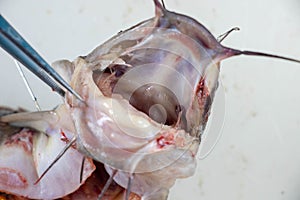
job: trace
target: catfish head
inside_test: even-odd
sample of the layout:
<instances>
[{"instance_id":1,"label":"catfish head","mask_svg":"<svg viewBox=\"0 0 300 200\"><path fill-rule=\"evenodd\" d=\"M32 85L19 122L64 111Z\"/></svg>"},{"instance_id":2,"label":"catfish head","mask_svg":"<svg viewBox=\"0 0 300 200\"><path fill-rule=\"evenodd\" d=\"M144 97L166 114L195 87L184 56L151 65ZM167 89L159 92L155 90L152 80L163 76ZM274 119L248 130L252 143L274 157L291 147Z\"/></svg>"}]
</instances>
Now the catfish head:
<instances>
[{"instance_id":1,"label":"catfish head","mask_svg":"<svg viewBox=\"0 0 300 200\"><path fill-rule=\"evenodd\" d=\"M90 157L105 164L108 172L113 176L115 181L125 188L131 187L132 191L142 196L150 196L154 199L160 199L167 196L168 190L174 183L175 179L191 176L194 172L196 164L195 157L201 140L201 136L206 126L217 87L221 60L236 55L255 55L273 57L299 62L288 58L263 53L237 50L223 46L204 26L190 17L167 10L158 0L154 0L155 6L155 16L119 33L97 48L87 56L80 57L72 63L68 63L70 72L67 78L71 86L84 98L84 103L77 100L70 94L67 95L65 105L74 122L77 142L77 146L81 152ZM133 173L135 181L128 181ZM152 195L161 195L159 198ZM118 171L116 176L114 171Z\"/></svg>"},{"instance_id":2,"label":"catfish head","mask_svg":"<svg viewBox=\"0 0 300 200\"><path fill-rule=\"evenodd\" d=\"M71 63L66 61L60 62L58 69L76 92L83 98L84 103L77 100L71 94L67 93L64 111L70 114L74 123L74 131L76 135L76 147L85 155L105 164L107 170L118 184L126 188L130 187L132 191L143 197L155 199L163 199L167 197L168 191L177 178L183 178L193 175L196 167L196 161L195 157L208 119L215 92L218 86L219 62L226 57L233 55L231 51L221 46L205 27L195 20L187 16L168 11L157 1L155 1L155 17L142 22L124 31L120 32L86 56L80 57ZM134 173L134 180L131 185L129 179Z\"/></svg>"},{"instance_id":3,"label":"catfish head","mask_svg":"<svg viewBox=\"0 0 300 200\"><path fill-rule=\"evenodd\" d=\"M111 178L107 181L108 186L113 180L128 191L136 193L143 199L166 199L169 191L177 178L185 178L193 175L196 167L196 155L210 112L218 82L220 63L223 59L238 55L251 55L278 58L300 63L300 60L259 52L237 50L223 46L203 25L190 17L167 10L158 0L154 0L155 8L155 16L119 33L98 47L88 55L79 57L74 62L62 61L56 63L56 69L82 98L82 102L66 91L65 102L53 111L11 115L0 117L0 121L14 125L30 127L50 135L54 132L66 133L66 140L71 142L65 147L66 151L76 140L76 149L86 156L104 164L105 170L109 173ZM104 196L102 192L98 199Z\"/></svg>"},{"instance_id":4,"label":"catfish head","mask_svg":"<svg viewBox=\"0 0 300 200\"><path fill-rule=\"evenodd\" d=\"M103 162L108 147L112 149L121 149L131 154L142 149L142 152L160 152L158 138L174 138L162 145L164 150L168 146L176 148L177 142L181 141L183 149L187 150L186 145L194 143L200 144L200 137L206 125L216 89L218 85L219 67L219 61L231 53L219 44L217 40L210 34L208 30L192 18L166 10L159 2L155 1L156 14L154 18L145 21L125 31L121 31L115 36L97 48L87 56L79 58L72 63L74 71L70 79L70 84L83 98L85 103L76 100L70 95L66 98L77 128L79 145L93 157L100 157ZM193 154L195 154L198 147L194 147ZM115 167L120 164L108 163Z\"/></svg>"}]
</instances>

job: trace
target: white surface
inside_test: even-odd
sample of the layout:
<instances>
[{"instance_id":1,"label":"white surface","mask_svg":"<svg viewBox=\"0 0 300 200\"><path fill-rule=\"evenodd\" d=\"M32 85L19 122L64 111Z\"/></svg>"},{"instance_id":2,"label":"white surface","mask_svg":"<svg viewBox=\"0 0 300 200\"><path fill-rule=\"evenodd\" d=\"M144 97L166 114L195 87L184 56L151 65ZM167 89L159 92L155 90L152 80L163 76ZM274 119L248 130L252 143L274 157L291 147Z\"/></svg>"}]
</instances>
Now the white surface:
<instances>
[{"instance_id":1,"label":"white surface","mask_svg":"<svg viewBox=\"0 0 300 200\"><path fill-rule=\"evenodd\" d=\"M268 199L277 200L285 199L292 200L300 200L300 114L300 89L300 65L273 59L243 57L235 57L223 62L221 73L221 80L225 90L226 97L225 108L226 114L221 139L211 154L206 158L198 161L197 173L189 179L179 180L171 192L169 199L174 200L187 199L196 200L264 200ZM20 1L12 0L8 1L0 0L0 11L33 46L50 62L64 58L72 60L80 55L84 55L117 32L154 15L153 2L149 0L71 1L56 1L35 0ZM207 26L216 36L235 26L239 26L242 31L233 33L224 41L226 45L244 49L258 50L291 56L300 59L300 0L229 0L225 1L217 0L210 1L206 0L166 0L167 7L171 10L184 13L192 16ZM7 54L0 50L1 81L0 88L1 94L0 105L19 106L34 110L34 106L19 76L12 60ZM33 76L29 75L30 81L43 109L49 109L58 104L60 98Z\"/></svg>"}]
</instances>

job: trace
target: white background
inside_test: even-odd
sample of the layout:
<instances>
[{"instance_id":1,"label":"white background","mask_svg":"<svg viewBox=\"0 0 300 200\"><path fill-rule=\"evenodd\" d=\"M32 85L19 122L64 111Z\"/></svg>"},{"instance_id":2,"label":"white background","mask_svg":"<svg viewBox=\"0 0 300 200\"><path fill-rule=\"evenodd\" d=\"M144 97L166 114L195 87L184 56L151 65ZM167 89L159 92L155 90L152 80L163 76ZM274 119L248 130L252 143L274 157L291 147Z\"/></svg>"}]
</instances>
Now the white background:
<instances>
[{"instance_id":1,"label":"white background","mask_svg":"<svg viewBox=\"0 0 300 200\"><path fill-rule=\"evenodd\" d=\"M296 64L278 60L240 56L223 62L221 72L221 81L225 90L225 118L221 138L212 153L206 158L198 161L198 166L196 174L190 178L177 181L176 186L172 188L169 199L174 200L186 199L200 200L278 200L282 199L295 200L300 200L300 129L300 64ZM8 1L0 0L0 11L16 28L45 58L50 63L59 59L74 59L80 55L84 55L119 31L124 29L154 15L154 7L151 0L131 0L87 1L73 0L66 1L56 0L48 1L44 0ZM233 33L223 42L228 46L244 49L257 50L291 56L300 59L300 0L210 0L165 0L168 9L187 14L200 21L216 36L235 26L239 26L242 31ZM35 109L11 58L1 48L0 53L0 105L16 107L20 106L31 110ZM60 98L35 77L27 75L43 109L51 109L60 102ZM217 110L212 114L218 115Z\"/></svg>"}]
</instances>

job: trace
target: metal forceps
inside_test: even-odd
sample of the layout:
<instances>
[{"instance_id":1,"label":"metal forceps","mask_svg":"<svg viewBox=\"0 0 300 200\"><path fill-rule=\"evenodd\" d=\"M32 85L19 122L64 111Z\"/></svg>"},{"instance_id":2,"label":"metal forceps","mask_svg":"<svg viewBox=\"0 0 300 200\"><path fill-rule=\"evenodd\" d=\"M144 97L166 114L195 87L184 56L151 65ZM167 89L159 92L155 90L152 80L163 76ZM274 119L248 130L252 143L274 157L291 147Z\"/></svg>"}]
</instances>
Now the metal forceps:
<instances>
[{"instance_id":1,"label":"metal forceps","mask_svg":"<svg viewBox=\"0 0 300 200\"><path fill-rule=\"evenodd\" d=\"M25 40L5 19L0 13L0 46L12 56L21 63L44 82L60 95L63 96L65 95L65 91L61 87L61 86L72 94L81 101L84 101L79 94L71 88L71 86L51 67Z\"/></svg>"}]
</instances>

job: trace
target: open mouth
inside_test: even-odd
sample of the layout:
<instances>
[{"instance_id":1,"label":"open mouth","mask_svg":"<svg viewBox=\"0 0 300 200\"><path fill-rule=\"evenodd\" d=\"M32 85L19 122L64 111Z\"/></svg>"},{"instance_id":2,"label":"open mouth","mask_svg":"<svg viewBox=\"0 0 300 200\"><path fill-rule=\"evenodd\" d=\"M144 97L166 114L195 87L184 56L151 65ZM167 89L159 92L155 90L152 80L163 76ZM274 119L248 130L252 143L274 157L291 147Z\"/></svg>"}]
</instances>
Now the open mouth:
<instances>
[{"instance_id":1,"label":"open mouth","mask_svg":"<svg viewBox=\"0 0 300 200\"><path fill-rule=\"evenodd\" d=\"M107 66L103 71L98 69L93 71L93 79L95 83L104 96L109 97L116 95L120 95L125 99L136 109L148 115L153 120L160 124L178 128L190 132L194 127L187 121L191 120L189 116L194 115L198 118L207 118L207 114L211 105L211 99L210 92L206 84L205 78L201 78L197 81L200 72L180 54L161 49L143 48L138 48L124 56L120 56L122 63L113 63ZM197 112L200 114L195 114Z\"/></svg>"},{"instance_id":2,"label":"open mouth","mask_svg":"<svg viewBox=\"0 0 300 200\"><path fill-rule=\"evenodd\" d=\"M153 120L164 125L175 126L178 121L179 115L182 111L180 104L176 96L171 90L166 87L159 84L153 83L149 83L138 87L135 91L121 90L115 90L115 86L119 83L118 82L122 77L122 75L129 71L128 67L119 65L107 68L104 72L100 72L94 71L93 76L95 82L100 90L105 96L110 97L114 94L119 94L125 97L129 97L129 103L138 110L146 114ZM128 81L127 84L131 84Z\"/></svg>"}]
</instances>

